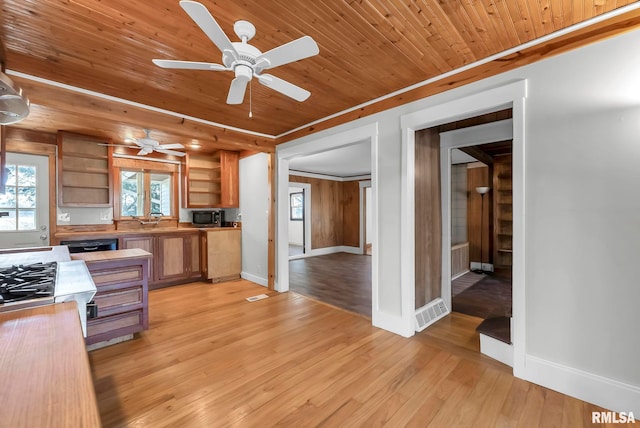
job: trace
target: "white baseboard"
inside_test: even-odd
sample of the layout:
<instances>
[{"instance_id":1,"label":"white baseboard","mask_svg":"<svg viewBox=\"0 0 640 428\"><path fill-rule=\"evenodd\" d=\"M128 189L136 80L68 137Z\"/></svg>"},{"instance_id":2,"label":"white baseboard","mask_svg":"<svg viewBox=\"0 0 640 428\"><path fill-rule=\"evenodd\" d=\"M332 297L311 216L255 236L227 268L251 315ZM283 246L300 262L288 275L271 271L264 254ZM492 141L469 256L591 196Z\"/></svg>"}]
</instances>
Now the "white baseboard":
<instances>
[{"instance_id":1,"label":"white baseboard","mask_svg":"<svg viewBox=\"0 0 640 428\"><path fill-rule=\"evenodd\" d=\"M265 278L260 277L246 272L241 272L241 278L242 278L255 283L259 285L267 287L268 285L268 280Z\"/></svg>"},{"instance_id":2,"label":"white baseboard","mask_svg":"<svg viewBox=\"0 0 640 428\"><path fill-rule=\"evenodd\" d=\"M308 256L312 257L315 256L325 255L343 252L355 254L363 254L363 250L359 247L343 246L335 246L331 247L328 247L313 249L310 251Z\"/></svg>"},{"instance_id":3,"label":"white baseboard","mask_svg":"<svg viewBox=\"0 0 640 428\"><path fill-rule=\"evenodd\" d=\"M363 253L363 249L359 247L343 246L341 246L341 252L349 253L353 254L362 255Z\"/></svg>"},{"instance_id":4,"label":"white baseboard","mask_svg":"<svg viewBox=\"0 0 640 428\"><path fill-rule=\"evenodd\" d=\"M466 274L466 273L470 272L470 270L466 270L466 271L459 273L453 276L452 277L451 279L452 281Z\"/></svg>"},{"instance_id":5,"label":"white baseboard","mask_svg":"<svg viewBox=\"0 0 640 428\"><path fill-rule=\"evenodd\" d=\"M512 345L498 340L484 334L480 334L480 349L481 353L513 368L514 353Z\"/></svg>"},{"instance_id":6,"label":"white baseboard","mask_svg":"<svg viewBox=\"0 0 640 428\"><path fill-rule=\"evenodd\" d=\"M640 414L640 387L628 384L542 359L527 354L525 366L525 379L529 381L579 399L602 407L612 411Z\"/></svg>"}]
</instances>

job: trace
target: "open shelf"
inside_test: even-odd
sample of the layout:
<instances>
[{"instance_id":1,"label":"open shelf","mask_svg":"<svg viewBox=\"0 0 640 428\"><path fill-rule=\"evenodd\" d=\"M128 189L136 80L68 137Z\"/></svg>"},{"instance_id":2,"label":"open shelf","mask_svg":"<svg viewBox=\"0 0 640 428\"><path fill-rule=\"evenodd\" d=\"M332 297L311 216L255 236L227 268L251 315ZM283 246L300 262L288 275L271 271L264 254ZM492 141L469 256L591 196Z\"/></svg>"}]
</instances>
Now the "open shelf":
<instances>
[{"instance_id":1,"label":"open shelf","mask_svg":"<svg viewBox=\"0 0 640 428\"><path fill-rule=\"evenodd\" d=\"M58 135L58 204L63 207L73 206L94 207L104 207L111 206L113 196L111 166L111 157L112 147L103 145L111 142L107 139L60 131Z\"/></svg>"}]
</instances>

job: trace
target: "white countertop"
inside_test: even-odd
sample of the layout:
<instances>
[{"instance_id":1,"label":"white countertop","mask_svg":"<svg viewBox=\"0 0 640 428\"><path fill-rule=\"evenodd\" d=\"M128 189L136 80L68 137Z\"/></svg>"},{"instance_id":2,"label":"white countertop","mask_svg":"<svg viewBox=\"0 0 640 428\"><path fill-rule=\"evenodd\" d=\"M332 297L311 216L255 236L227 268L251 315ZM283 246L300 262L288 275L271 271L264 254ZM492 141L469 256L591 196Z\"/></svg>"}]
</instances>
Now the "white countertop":
<instances>
[{"instance_id":1,"label":"white countertop","mask_svg":"<svg viewBox=\"0 0 640 428\"><path fill-rule=\"evenodd\" d=\"M51 247L42 247L0 251L0 267L8 267L16 265L25 265L39 263L57 262L56 282L53 301L57 303L73 301L77 302L78 310L82 325L84 335L86 338L86 303L92 300L97 291L96 286L83 260L71 260L67 246L53 246Z\"/></svg>"}]
</instances>

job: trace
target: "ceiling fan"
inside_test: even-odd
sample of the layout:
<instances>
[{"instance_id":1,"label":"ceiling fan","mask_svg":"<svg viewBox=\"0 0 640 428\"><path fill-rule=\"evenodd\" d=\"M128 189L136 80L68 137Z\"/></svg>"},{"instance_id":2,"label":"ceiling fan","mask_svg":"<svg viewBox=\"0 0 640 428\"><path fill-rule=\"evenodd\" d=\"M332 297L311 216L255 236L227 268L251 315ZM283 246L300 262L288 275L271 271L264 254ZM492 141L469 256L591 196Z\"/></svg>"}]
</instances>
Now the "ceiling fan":
<instances>
[{"instance_id":1,"label":"ceiling fan","mask_svg":"<svg viewBox=\"0 0 640 428\"><path fill-rule=\"evenodd\" d=\"M227 98L227 104L242 104L247 86L254 76L262 84L300 102L304 101L310 96L310 92L275 76L262 72L265 70L313 56L319 53L319 49L315 41L310 36L305 36L270 50L264 53L248 43L255 35L256 31L254 25L247 21L239 20L234 25L234 31L242 42L231 42L227 36L205 6L198 2L182 0L179 4L192 19L222 52L222 61L224 65L212 63L172 60L152 59L153 63L162 68L220 71L233 71L235 75L230 87Z\"/></svg>"},{"instance_id":2,"label":"ceiling fan","mask_svg":"<svg viewBox=\"0 0 640 428\"><path fill-rule=\"evenodd\" d=\"M184 149L183 145L179 143L169 144L160 144L157 140L150 138L150 130L144 129L146 136L143 138L138 139L134 138L125 138L125 143L132 143L136 145L101 144L100 145L129 148L136 149L140 149L137 155L142 156L155 152L176 156L185 156L185 152L181 152L171 149Z\"/></svg>"}]
</instances>

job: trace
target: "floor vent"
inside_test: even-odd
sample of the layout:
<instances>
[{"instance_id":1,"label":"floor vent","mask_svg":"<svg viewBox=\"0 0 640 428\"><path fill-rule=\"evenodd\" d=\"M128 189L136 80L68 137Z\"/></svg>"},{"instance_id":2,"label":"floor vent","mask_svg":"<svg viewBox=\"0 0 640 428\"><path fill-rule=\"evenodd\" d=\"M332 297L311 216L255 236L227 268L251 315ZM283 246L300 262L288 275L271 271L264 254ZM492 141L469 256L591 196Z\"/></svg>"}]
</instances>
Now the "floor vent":
<instances>
[{"instance_id":1,"label":"floor vent","mask_svg":"<svg viewBox=\"0 0 640 428\"><path fill-rule=\"evenodd\" d=\"M416 319L416 331L421 331L438 320L450 313L441 297L417 310L415 315Z\"/></svg>"}]
</instances>

